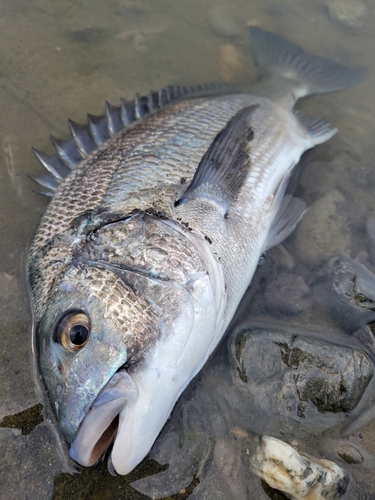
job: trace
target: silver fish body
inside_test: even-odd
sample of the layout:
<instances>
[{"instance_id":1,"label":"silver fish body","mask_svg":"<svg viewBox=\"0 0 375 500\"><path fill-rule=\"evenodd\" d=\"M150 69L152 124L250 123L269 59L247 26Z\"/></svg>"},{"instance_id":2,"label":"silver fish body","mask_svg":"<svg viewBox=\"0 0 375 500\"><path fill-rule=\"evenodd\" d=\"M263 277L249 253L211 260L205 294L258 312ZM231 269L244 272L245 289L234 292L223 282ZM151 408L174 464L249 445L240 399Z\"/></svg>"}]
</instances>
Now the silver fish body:
<instances>
[{"instance_id":1,"label":"silver fish body","mask_svg":"<svg viewBox=\"0 0 375 500\"><path fill-rule=\"evenodd\" d=\"M94 464L113 441L111 460L117 473L127 474L146 456L182 391L201 368L222 337L253 275L261 253L290 234L305 209L303 203L290 197L283 197L290 173L304 151L329 139L335 132L325 121L310 119L292 111L295 99L309 93L330 91L356 83L358 76L353 72L319 58L310 58L298 47L259 29L253 29L252 35L255 54L267 77L267 86L278 89L273 99L246 93L177 99L170 103L144 114L139 101L134 122L117 133L114 119L107 118L109 141L100 141L104 131L90 121L88 136L72 128L75 143L84 159L65 179L46 180L44 184L55 193L43 217L29 253L29 275L34 307L40 368L60 426L71 446L71 456L82 465ZM59 157L69 166L69 147L57 147ZM46 161L52 174L57 167Z\"/></svg>"}]
</instances>

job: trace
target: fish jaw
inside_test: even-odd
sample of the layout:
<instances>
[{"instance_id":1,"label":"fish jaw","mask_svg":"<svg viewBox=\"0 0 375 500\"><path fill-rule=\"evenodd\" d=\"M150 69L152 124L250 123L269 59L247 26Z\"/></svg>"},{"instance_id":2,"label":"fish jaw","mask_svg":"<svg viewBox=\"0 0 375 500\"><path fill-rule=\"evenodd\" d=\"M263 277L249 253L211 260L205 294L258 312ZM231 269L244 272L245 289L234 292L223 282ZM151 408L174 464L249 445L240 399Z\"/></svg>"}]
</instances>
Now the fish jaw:
<instances>
[{"instance_id":1,"label":"fish jaw","mask_svg":"<svg viewBox=\"0 0 375 500\"><path fill-rule=\"evenodd\" d=\"M76 437L71 445L70 452L70 456L77 462L84 466L90 466L96 463L97 461L107 449L116 434L119 423L120 425L129 409L136 399L138 394L138 390L132 379L126 371L122 369L113 376L99 394L87 415L83 420Z\"/></svg>"}]
</instances>

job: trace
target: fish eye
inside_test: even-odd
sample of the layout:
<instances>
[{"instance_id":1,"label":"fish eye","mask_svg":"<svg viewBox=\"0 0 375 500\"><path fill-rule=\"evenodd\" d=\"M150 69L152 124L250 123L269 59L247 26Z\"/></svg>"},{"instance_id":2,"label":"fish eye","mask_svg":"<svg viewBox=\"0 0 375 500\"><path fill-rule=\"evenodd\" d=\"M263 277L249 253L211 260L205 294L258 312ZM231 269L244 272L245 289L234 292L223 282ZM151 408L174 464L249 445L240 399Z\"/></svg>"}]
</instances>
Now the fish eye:
<instances>
[{"instance_id":1,"label":"fish eye","mask_svg":"<svg viewBox=\"0 0 375 500\"><path fill-rule=\"evenodd\" d=\"M59 320L55 329L54 340L59 343L67 351L74 352L82 348L87 342L90 335L91 327L89 318L83 311L75 310L66 312Z\"/></svg>"}]
</instances>

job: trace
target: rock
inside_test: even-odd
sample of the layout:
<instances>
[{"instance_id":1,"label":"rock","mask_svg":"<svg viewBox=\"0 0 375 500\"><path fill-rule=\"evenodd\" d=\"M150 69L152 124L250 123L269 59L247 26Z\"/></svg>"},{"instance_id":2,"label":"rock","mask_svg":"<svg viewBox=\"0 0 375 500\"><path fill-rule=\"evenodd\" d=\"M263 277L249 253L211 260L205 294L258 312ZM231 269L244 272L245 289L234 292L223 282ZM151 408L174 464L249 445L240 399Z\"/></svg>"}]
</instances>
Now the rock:
<instances>
[{"instance_id":1,"label":"rock","mask_svg":"<svg viewBox=\"0 0 375 500\"><path fill-rule=\"evenodd\" d=\"M346 427L341 431L341 436L346 437L350 436L357 432L361 431L363 429L372 422L375 418L375 406L372 401L372 406L368 408L361 412L359 416L358 416Z\"/></svg>"},{"instance_id":2,"label":"rock","mask_svg":"<svg viewBox=\"0 0 375 500\"><path fill-rule=\"evenodd\" d=\"M372 216L368 218L366 222L366 229L368 237L372 240L373 244L375 241L375 216Z\"/></svg>"},{"instance_id":3,"label":"rock","mask_svg":"<svg viewBox=\"0 0 375 500\"><path fill-rule=\"evenodd\" d=\"M285 364L296 371L294 378L301 403L310 400L320 412L347 412L353 410L358 404L373 374L373 367L371 361L365 353L341 346L299 338L296 338L289 345L285 344L280 345L281 357Z\"/></svg>"},{"instance_id":4,"label":"rock","mask_svg":"<svg viewBox=\"0 0 375 500\"><path fill-rule=\"evenodd\" d=\"M370 259L373 264L375 263L375 216L373 215L368 218L367 218L365 226L366 227L366 231L368 238L367 243L367 247Z\"/></svg>"},{"instance_id":5,"label":"rock","mask_svg":"<svg viewBox=\"0 0 375 500\"><path fill-rule=\"evenodd\" d=\"M328 305L339 323L348 331L353 332L359 329L364 325L375 320L375 275L363 265L352 259L345 257L333 257L323 269L327 269L327 289L325 293L321 295L321 299Z\"/></svg>"},{"instance_id":6,"label":"rock","mask_svg":"<svg viewBox=\"0 0 375 500\"><path fill-rule=\"evenodd\" d=\"M309 457L288 444L278 439L264 435L261 440L256 452L251 458L251 462L254 472L273 488L282 492L291 500L335 500L340 498L346 491L349 481L349 474L332 461Z\"/></svg>"},{"instance_id":7,"label":"rock","mask_svg":"<svg viewBox=\"0 0 375 500\"><path fill-rule=\"evenodd\" d=\"M366 325L361 328L353 333L353 337L357 339L361 344L366 351L371 355L375 357L375 322L370 324Z\"/></svg>"},{"instance_id":8,"label":"rock","mask_svg":"<svg viewBox=\"0 0 375 500\"><path fill-rule=\"evenodd\" d=\"M242 391L243 403L252 413L251 431L261 434L269 432L277 422L278 430L288 432L299 421L299 430L303 428L309 432L319 432L337 424L340 419L332 415L352 411L359 403L373 375L373 365L369 357L362 351L300 335L296 332L287 333L280 330L262 328L257 326L253 328L245 326L236 330L230 345L233 384Z\"/></svg>"},{"instance_id":9,"label":"rock","mask_svg":"<svg viewBox=\"0 0 375 500\"><path fill-rule=\"evenodd\" d=\"M368 212L368 207L372 207L373 194L371 189L372 175L371 169L366 168L363 164L356 162L349 158L347 154L343 153L336 157L335 161L330 162L318 161L314 161L308 162L308 166L303 170L300 182L303 189L304 199L309 207L314 202L322 197L327 195L332 191L338 189L348 203L352 205L351 215L354 221L362 216L361 226L364 220L363 215Z\"/></svg>"},{"instance_id":10,"label":"rock","mask_svg":"<svg viewBox=\"0 0 375 500\"><path fill-rule=\"evenodd\" d=\"M289 270L293 269L295 265L293 258L289 252L288 252L283 244L279 244L267 251L267 255L282 268Z\"/></svg>"},{"instance_id":11,"label":"rock","mask_svg":"<svg viewBox=\"0 0 375 500\"><path fill-rule=\"evenodd\" d=\"M354 442L347 439L333 438L326 436L318 445L319 453L325 456L334 457L334 456L339 457L347 463L351 465L361 464L364 463L366 468L373 469L375 462L375 457L369 453L357 443Z\"/></svg>"},{"instance_id":12,"label":"rock","mask_svg":"<svg viewBox=\"0 0 375 500\"><path fill-rule=\"evenodd\" d=\"M221 6L215 7L209 10L208 15L208 21L211 28L217 35L224 37L235 37L239 36L241 31L239 24L237 20L233 14L233 10L223 5Z\"/></svg>"},{"instance_id":13,"label":"rock","mask_svg":"<svg viewBox=\"0 0 375 500\"><path fill-rule=\"evenodd\" d=\"M310 289L305 282L302 276L297 275L285 272L281 272L274 281L271 282L266 288L264 297L267 303L270 308L275 308L284 313L289 314L296 314L312 306L312 299Z\"/></svg>"},{"instance_id":14,"label":"rock","mask_svg":"<svg viewBox=\"0 0 375 500\"><path fill-rule=\"evenodd\" d=\"M331 257L338 254L350 256L351 248L351 236L346 221L346 216L343 207L345 200L342 194L338 190L334 190L314 203L308 210L296 228L295 245L298 256L301 261L310 267L314 267L325 262Z\"/></svg>"},{"instance_id":15,"label":"rock","mask_svg":"<svg viewBox=\"0 0 375 500\"><path fill-rule=\"evenodd\" d=\"M364 458L358 449L348 443L345 445L341 445L337 447L336 451L337 455L341 458L346 462L350 464L360 464L364 462Z\"/></svg>"},{"instance_id":16,"label":"rock","mask_svg":"<svg viewBox=\"0 0 375 500\"><path fill-rule=\"evenodd\" d=\"M222 45L220 48L220 76L223 81L228 83L234 81L241 71L242 69L242 64L240 59L240 55L238 51L235 46L231 45Z\"/></svg>"},{"instance_id":17,"label":"rock","mask_svg":"<svg viewBox=\"0 0 375 500\"><path fill-rule=\"evenodd\" d=\"M335 21L337 21L343 25L350 28L360 28L362 24L362 21L366 13L366 7L365 3L361 0L330 0L327 5L329 14L331 18Z\"/></svg>"}]
</instances>

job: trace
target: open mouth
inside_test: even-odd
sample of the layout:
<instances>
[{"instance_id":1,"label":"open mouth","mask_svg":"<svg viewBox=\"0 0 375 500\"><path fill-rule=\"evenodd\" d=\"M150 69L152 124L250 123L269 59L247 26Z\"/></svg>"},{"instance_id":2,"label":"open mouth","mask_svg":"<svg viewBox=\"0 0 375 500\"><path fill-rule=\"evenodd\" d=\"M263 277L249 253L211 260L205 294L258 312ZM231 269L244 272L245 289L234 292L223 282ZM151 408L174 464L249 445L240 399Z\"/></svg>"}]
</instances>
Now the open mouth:
<instances>
[{"instance_id":1,"label":"open mouth","mask_svg":"<svg viewBox=\"0 0 375 500\"><path fill-rule=\"evenodd\" d=\"M117 415L100 437L96 443L91 453L90 458L90 463L95 464L106 451L110 447L111 443L115 440L118 428L119 422L119 415Z\"/></svg>"},{"instance_id":2,"label":"open mouth","mask_svg":"<svg viewBox=\"0 0 375 500\"><path fill-rule=\"evenodd\" d=\"M109 447L116 438L119 428L127 418L131 404L136 398L138 393L136 385L126 370L120 370L114 375L98 395L91 408L83 420L79 428L77 435L71 445L70 452L70 456L77 462L84 466L90 466L96 463Z\"/></svg>"}]
</instances>

